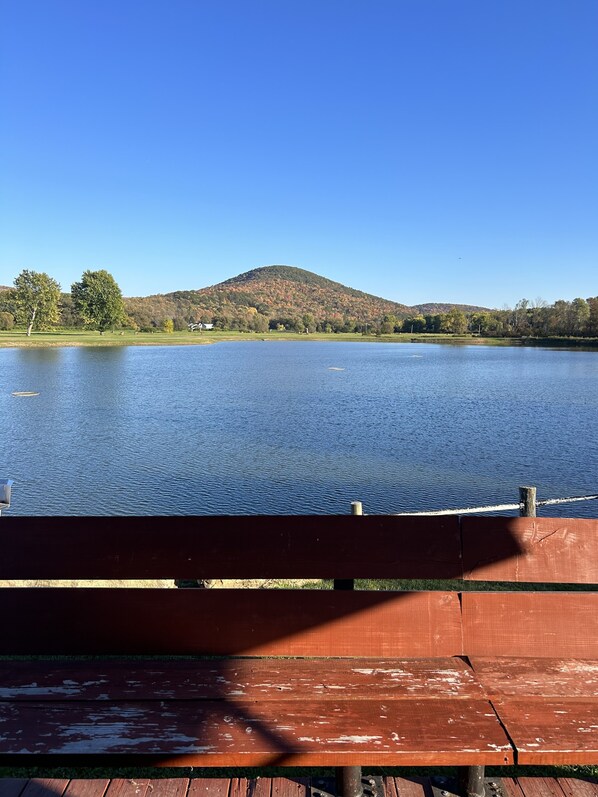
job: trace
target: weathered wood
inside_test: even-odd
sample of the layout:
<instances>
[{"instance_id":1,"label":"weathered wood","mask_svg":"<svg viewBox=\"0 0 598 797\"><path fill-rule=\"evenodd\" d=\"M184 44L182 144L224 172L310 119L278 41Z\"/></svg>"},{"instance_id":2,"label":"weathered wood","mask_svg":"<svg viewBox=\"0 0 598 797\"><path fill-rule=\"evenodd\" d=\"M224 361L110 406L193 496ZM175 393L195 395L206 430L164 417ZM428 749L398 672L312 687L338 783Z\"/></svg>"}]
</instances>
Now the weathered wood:
<instances>
[{"instance_id":1,"label":"weathered wood","mask_svg":"<svg viewBox=\"0 0 598 797\"><path fill-rule=\"evenodd\" d=\"M186 797L189 785L189 778L164 778L162 779L150 779L148 787L150 797Z\"/></svg>"},{"instance_id":2,"label":"weathered wood","mask_svg":"<svg viewBox=\"0 0 598 797\"><path fill-rule=\"evenodd\" d=\"M556 778L538 777L533 778L529 777L522 777L517 779L525 796L526 797L565 797L558 780Z\"/></svg>"},{"instance_id":3,"label":"weathered wood","mask_svg":"<svg viewBox=\"0 0 598 797\"><path fill-rule=\"evenodd\" d=\"M501 698L493 701L496 712L507 729L517 751L517 762L521 764L592 764L598 760L598 698L580 700L545 700L541 701L513 698Z\"/></svg>"},{"instance_id":4,"label":"weathered wood","mask_svg":"<svg viewBox=\"0 0 598 797\"><path fill-rule=\"evenodd\" d=\"M306 797L307 793L307 780L299 778L288 778L274 777L271 781L271 793L272 797Z\"/></svg>"},{"instance_id":5,"label":"weathered wood","mask_svg":"<svg viewBox=\"0 0 598 797\"><path fill-rule=\"evenodd\" d=\"M276 590L275 598L270 590L202 590L25 588L7 588L0 591L0 654L161 654L305 656L405 656L422 657L459 655L462 651L460 608L457 594L438 592L396 593L379 591L365 592Z\"/></svg>"},{"instance_id":6,"label":"weathered wood","mask_svg":"<svg viewBox=\"0 0 598 797\"><path fill-rule=\"evenodd\" d=\"M106 797L149 797L149 779L145 778L133 779L124 779L120 778L111 780L106 793Z\"/></svg>"},{"instance_id":7,"label":"weathered wood","mask_svg":"<svg viewBox=\"0 0 598 797\"><path fill-rule=\"evenodd\" d=\"M329 659L324 663L319 659L248 659L244 658L166 661L155 660L147 661L0 661L0 700L20 701L111 700L199 700L203 699L244 700L295 700L316 697L320 700L353 699L397 700L417 698L436 699L481 698L485 693L468 666L460 658L435 658L428 659Z\"/></svg>"},{"instance_id":8,"label":"weathered wood","mask_svg":"<svg viewBox=\"0 0 598 797\"><path fill-rule=\"evenodd\" d=\"M534 593L512 592L478 593L465 591L462 596L464 647L468 655L473 657L502 656L512 657L523 656L557 658L594 659L598 658L598 593L538 592Z\"/></svg>"},{"instance_id":9,"label":"weathered wood","mask_svg":"<svg viewBox=\"0 0 598 797\"><path fill-rule=\"evenodd\" d=\"M188 793L187 797L228 797L230 780L226 778L192 778L189 783Z\"/></svg>"},{"instance_id":10,"label":"weathered wood","mask_svg":"<svg viewBox=\"0 0 598 797\"><path fill-rule=\"evenodd\" d=\"M564 793L565 797L598 797L598 778L585 778L587 779L563 777L557 779L559 785Z\"/></svg>"},{"instance_id":11,"label":"weathered wood","mask_svg":"<svg viewBox=\"0 0 598 797\"><path fill-rule=\"evenodd\" d=\"M500 778L500 782L501 788L505 797L525 797L524 793L516 778Z\"/></svg>"},{"instance_id":12,"label":"weathered wood","mask_svg":"<svg viewBox=\"0 0 598 797\"><path fill-rule=\"evenodd\" d=\"M271 797L272 787L272 779L265 777L260 777L251 780L249 786L247 793L247 797Z\"/></svg>"},{"instance_id":13,"label":"weathered wood","mask_svg":"<svg viewBox=\"0 0 598 797\"><path fill-rule=\"evenodd\" d=\"M318 701L241 703L184 701L176 704L168 702L96 703L0 703L0 721L3 738L0 764L10 765L15 757L24 764L30 754L41 766L48 755L56 763L100 764L107 759L166 766L203 766L325 765L336 766L401 764L408 765L441 765L481 763L513 763L511 747L487 700L408 700L397 701L357 700L322 703Z\"/></svg>"},{"instance_id":14,"label":"weathered wood","mask_svg":"<svg viewBox=\"0 0 598 797\"><path fill-rule=\"evenodd\" d=\"M70 780L64 794L64 797L104 797L110 784L110 779L77 779ZM163 797L185 797L185 795L168 794ZM151 797L161 797L153 792Z\"/></svg>"},{"instance_id":15,"label":"weathered wood","mask_svg":"<svg viewBox=\"0 0 598 797\"><path fill-rule=\"evenodd\" d=\"M598 694L598 660L539 658L472 657L470 661L476 676L490 697L511 696L542 700L546 698L568 699L595 698Z\"/></svg>"},{"instance_id":16,"label":"weathered wood","mask_svg":"<svg viewBox=\"0 0 598 797\"><path fill-rule=\"evenodd\" d=\"M523 486L519 488L521 506L520 511L521 516L528 517L535 517L537 513L537 498L536 500L537 488L534 486Z\"/></svg>"},{"instance_id":17,"label":"weathered wood","mask_svg":"<svg viewBox=\"0 0 598 797\"><path fill-rule=\"evenodd\" d=\"M523 582L598 583L598 519L522 518L471 518L462 518L461 524L464 578L468 580Z\"/></svg>"},{"instance_id":18,"label":"weathered wood","mask_svg":"<svg viewBox=\"0 0 598 797\"><path fill-rule=\"evenodd\" d=\"M523 793L524 797L564 797L562 790L555 779L543 777L524 777L516 779Z\"/></svg>"},{"instance_id":19,"label":"weathered wood","mask_svg":"<svg viewBox=\"0 0 598 797\"><path fill-rule=\"evenodd\" d=\"M448 578L461 576L459 518L404 518L389 516L365 516L357 522L350 515L336 516L93 517L2 517L2 557L0 561L0 579L203 579L226 578Z\"/></svg>"}]
</instances>

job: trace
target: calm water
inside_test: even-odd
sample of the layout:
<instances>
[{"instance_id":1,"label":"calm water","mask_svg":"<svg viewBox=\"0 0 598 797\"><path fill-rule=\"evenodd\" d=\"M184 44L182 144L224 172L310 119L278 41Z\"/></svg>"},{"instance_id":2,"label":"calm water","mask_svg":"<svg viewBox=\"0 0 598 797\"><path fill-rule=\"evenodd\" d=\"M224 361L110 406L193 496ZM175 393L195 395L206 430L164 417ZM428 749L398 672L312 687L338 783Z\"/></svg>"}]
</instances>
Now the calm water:
<instances>
[{"instance_id":1,"label":"calm water","mask_svg":"<svg viewBox=\"0 0 598 797\"><path fill-rule=\"evenodd\" d=\"M211 346L35 350L0 349L0 410L2 421L0 476L14 478L12 514L64 514L346 513L352 500L363 500L365 512L377 513L411 511L515 501L519 484L537 484L540 498L598 492L598 352L410 344L320 343L308 342L227 342ZM598 501L558 508L544 514L598 516ZM13 398L12 391L40 391L38 397Z\"/></svg>"}]
</instances>

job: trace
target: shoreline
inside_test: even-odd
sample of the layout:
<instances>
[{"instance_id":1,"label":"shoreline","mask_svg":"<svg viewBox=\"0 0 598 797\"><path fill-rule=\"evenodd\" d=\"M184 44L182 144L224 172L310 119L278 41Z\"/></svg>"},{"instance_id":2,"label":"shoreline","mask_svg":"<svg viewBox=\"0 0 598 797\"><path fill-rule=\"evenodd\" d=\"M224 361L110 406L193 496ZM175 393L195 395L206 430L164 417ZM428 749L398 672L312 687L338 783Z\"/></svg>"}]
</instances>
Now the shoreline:
<instances>
[{"instance_id":1,"label":"shoreline","mask_svg":"<svg viewBox=\"0 0 598 797\"><path fill-rule=\"evenodd\" d=\"M135 346L194 346L211 345L221 342L251 341L274 342L302 341L307 342L336 342L393 343L397 344L412 343L455 345L500 346L518 346L584 350L598 350L598 338L500 338L428 333L413 334L407 333L397 333L379 336L356 333L314 333L308 334L271 332L267 333L239 332L211 332L202 334L185 332L173 333L156 332L152 333L117 332L100 334L96 332L67 331L53 332L35 332L28 338L25 332L4 332L0 333L0 349L7 348L35 349L44 348L110 347Z\"/></svg>"}]
</instances>

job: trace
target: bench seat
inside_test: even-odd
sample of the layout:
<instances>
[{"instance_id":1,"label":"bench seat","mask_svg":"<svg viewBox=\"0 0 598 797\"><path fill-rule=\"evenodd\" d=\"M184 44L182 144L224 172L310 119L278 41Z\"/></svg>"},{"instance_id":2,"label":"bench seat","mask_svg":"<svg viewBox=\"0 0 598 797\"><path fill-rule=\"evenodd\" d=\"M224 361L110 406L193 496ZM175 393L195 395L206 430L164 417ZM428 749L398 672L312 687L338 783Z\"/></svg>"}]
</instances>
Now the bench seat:
<instances>
[{"instance_id":1,"label":"bench seat","mask_svg":"<svg viewBox=\"0 0 598 797\"><path fill-rule=\"evenodd\" d=\"M8 661L0 662L0 763L34 756L37 764L46 756L81 763L100 763L102 759L117 756L122 764L128 755L153 765L176 766L352 765L356 764L383 765L392 762L408 765L500 764L513 763L513 751L492 707L468 665L460 657L431 659L331 659L325 665L315 659L208 659L192 661L128 660Z\"/></svg>"},{"instance_id":2,"label":"bench seat","mask_svg":"<svg viewBox=\"0 0 598 797\"><path fill-rule=\"evenodd\" d=\"M591 764L598 760L598 662L591 660L558 658L472 657L471 661L475 674L507 730L517 752L517 761L521 764L551 764L566 763Z\"/></svg>"}]
</instances>

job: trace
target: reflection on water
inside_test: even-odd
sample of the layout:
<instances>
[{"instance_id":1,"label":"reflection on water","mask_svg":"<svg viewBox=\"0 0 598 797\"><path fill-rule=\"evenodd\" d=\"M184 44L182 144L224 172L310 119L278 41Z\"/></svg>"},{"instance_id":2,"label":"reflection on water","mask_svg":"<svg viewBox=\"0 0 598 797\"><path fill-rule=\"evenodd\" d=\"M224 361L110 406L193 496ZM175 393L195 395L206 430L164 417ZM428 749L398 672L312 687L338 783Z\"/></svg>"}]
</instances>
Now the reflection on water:
<instances>
[{"instance_id":1,"label":"reflection on water","mask_svg":"<svg viewBox=\"0 0 598 797\"><path fill-rule=\"evenodd\" d=\"M3 432L0 456L0 477L14 479L12 514L168 514L348 512L351 500L363 500L366 512L398 512L516 501L519 484L537 484L540 498L596 492L598 352L471 346L255 341L192 347L133 347L0 350L0 408ZM597 516L597 502L550 509L550 514ZM40 396L16 398L12 391L39 391Z\"/></svg>"}]
</instances>

